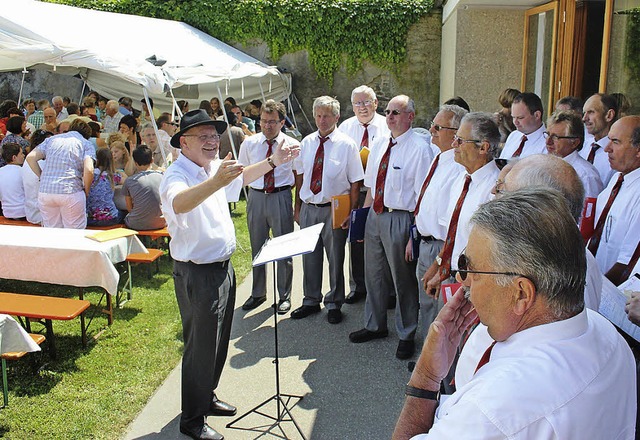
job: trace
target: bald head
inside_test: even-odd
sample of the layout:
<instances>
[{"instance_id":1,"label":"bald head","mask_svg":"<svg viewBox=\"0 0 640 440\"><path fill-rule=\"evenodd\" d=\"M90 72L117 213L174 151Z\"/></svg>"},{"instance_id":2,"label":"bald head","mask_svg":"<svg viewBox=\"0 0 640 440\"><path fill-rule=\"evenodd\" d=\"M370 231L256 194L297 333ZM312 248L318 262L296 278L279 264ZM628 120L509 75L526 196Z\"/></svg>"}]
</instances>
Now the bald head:
<instances>
[{"instance_id":1,"label":"bald head","mask_svg":"<svg viewBox=\"0 0 640 440\"><path fill-rule=\"evenodd\" d=\"M516 162L505 178L505 190L510 192L525 188L541 187L554 189L558 191L565 197L572 215L578 221L581 215L584 202L584 187L574 168L568 163L560 158L550 155L537 154L526 157Z\"/></svg>"}]
</instances>

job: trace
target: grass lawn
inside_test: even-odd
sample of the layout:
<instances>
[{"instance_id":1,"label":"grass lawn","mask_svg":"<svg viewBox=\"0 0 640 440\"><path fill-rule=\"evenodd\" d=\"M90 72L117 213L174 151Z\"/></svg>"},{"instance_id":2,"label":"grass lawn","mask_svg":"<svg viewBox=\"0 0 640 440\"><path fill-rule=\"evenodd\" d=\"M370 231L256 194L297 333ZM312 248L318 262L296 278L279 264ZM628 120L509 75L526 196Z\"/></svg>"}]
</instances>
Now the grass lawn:
<instances>
[{"instance_id":1,"label":"grass lawn","mask_svg":"<svg viewBox=\"0 0 640 440\"><path fill-rule=\"evenodd\" d=\"M135 267L133 300L114 312L113 326L107 326L106 318L98 314L89 327L90 342L87 349L82 349L79 319L66 322L54 321L58 359L53 360L48 356L45 341L42 353L30 354L17 361L8 362L9 406L0 410L0 437L11 439L118 439L180 359L182 350L181 324L174 293L170 261L164 256L160 264L160 272L150 279L146 278L146 267ZM239 284L249 272L251 256L246 221L246 204L243 199L237 205L232 215L237 231L238 248L232 259ZM0 280L0 291L54 295L78 298L76 289L35 283ZM95 305L100 297L99 292L89 290L84 296ZM32 323L32 331L44 331L44 327ZM97 342L90 338L101 332ZM3 256L6 265L11 256ZM89 316L95 307L89 308Z\"/></svg>"}]
</instances>

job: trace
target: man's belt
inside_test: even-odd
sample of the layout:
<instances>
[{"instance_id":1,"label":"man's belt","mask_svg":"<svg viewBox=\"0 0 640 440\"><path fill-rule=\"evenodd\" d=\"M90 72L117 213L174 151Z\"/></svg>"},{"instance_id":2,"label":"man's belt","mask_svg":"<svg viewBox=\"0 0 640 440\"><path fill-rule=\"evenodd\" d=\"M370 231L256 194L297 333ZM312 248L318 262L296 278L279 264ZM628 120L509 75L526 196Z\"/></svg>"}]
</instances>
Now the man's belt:
<instances>
[{"instance_id":1,"label":"man's belt","mask_svg":"<svg viewBox=\"0 0 640 440\"><path fill-rule=\"evenodd\" d=\"M383 206L382 212L411 212L411 211L399 209L389 208L385 206L384 208Z\"/></svg>"},{"instance_id":2,"label":"man's belt","mask_svg":"<svg viewBox=\"0 0 640 440\"><path fill-rule=\"evenodd\" d=\"M264 189L259 189L251 187L250 188L255 191L266 194L278 193L279 192L291 189L291 185L287 185L275 188L270 192Z\"/></svg>"},{"instance_id":3,"label":"man's belt","mask_svg":"<svg viewBox=\"0 0 640 440\"><path fill-rule=\"evenodd\" d=\"M317 204L313 203L306 203L309 205L320 208L329 207L331 204L331 202L328 202L326 203Z\"/></svg>"},{"instance_id":4,"label":"man's belt","mask_svg":"<svg viewBox=\"0 0 640 440\"><path fill-rule=\"evenodd\" d=\"M438 240L434 237L430 235L431 236L421 236L421 240L424 242L430 242Z\"/></svg>"}]
</instances>

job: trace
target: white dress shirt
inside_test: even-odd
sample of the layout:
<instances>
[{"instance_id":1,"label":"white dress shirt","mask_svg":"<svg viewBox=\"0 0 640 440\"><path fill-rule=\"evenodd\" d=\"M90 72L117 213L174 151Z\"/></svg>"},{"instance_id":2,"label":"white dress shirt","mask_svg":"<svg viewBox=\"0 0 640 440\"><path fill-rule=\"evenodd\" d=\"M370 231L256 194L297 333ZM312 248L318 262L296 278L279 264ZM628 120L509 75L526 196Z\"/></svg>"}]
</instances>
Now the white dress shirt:
<instances>
[{"instance_id":1,"label":"white dress shirt","mask_svg":"<svg viewBox=\"0 0 640 440\"><path fill-rule=\"evenodd\" d=\"M634 358L626 342L606 319L592 310L586 309L574 317L553 323L535 326L516 333L493 347L489 362L474 374L479 359L492 341L483 325L478 326L467 342L460 357L456 372L457 392L442 399L436 412L434 424L428 434L418 435L414 439L618 439L634 439L636 410L636 371Z\"/></svg>"},{"instance_id":2,"label":"white dress shirt","mask_svg":"<svg viewBox=\"0 0 640 440\"><path fill-rule=\"evenodd\" d=\"M388 138L390 134L385 117L377 113L375 113L367 128L369 143L369 150L377 138ZM351 138L359 148L364 132L364 126L359 121L355 115L340 124L338 130Z\"/></svg>"},{"instance_id":3,"label":"white dress shirt","mask_svg":"<svg viewBox=\"0 0 640 440\"><path fill-rule=\"evenodd\" d=\"M492 160L470 175L472 179L459 216L451 263L451 270L457 270L457 261L459 256L467 245L470 233L469 223L472 216L480 205L492 199L493 195L491 193L500 171L495 162ZM463 172L452 182L448 206L437 222L448 231L450 221L463 188L467 173Z\"/></svg>"},{"instance_id":4,"label":"white dress shirt","mask_svg":"<svg viewBox=\"0 0 640 440\"><path fill-rule=\"evenodd\" d=\"M267 139L263 133L259 133L248 137L244 140L241 146L238 160L242 164L246 166L254 164L263 161L267 156L267 152L268 148ZM293 172L293 162L288 162L277 166L274 170L274 179L276 188L288 185L293 186L295 182ZM296 139L279 132L271 151L274 152L278 144L284 140L283 146L291 146L301 144ZM261 176L249 185L253 188L260 190L264 190L264 177Z\"/></svg>"},{"instance_id":5,"label":"white dress shirt","mask_svg":"<svg viewBox=\"0 0 640 440\"><path fill-rule=\"evenodd\" d=\"M303 180L300 190L300 198L304 203L322 204L330 202L332 196L350 193L352 183L362 180L364 175L358 147L353 140L341 132L335 130L328 135L329 139L324 144L324 156L321 191L315 194L311 191L310 186L315 157L320 142L318 131L306 136L301 142L301 153L294 161L294 169L298 175L303 174Z\"/></svg>"},{"instance_id":6,"label":"white dress shirt","mask_svg":"<svg viewBox=\"0 0 640 440\"><path fill-rule=\"evenodd\" d=\"M640 167L624 176L623 183L617 196L611 207L604 226L596 256L600 270L605 274L617 263L628 264L640 239ZM615 173L608 185L597 198L594 224L597 225L601 214L608 200L612 190L618 178L619 173Z\"/></svg>"},{"instance_id":7,"label":"white dress shirt","mask_svg":"<svg viewBox=\"0 0 640 440\"><path fill-rule=\"evenodd\" d=\"M595 154L593 164L598 171L602 182L604 186L608 185L611 178L616 171L612 170L608 159L608 155L604 150L610 141L607 135L596 142L600 147ZM586 161L590 153L592 144L595 140L592 135L588 141L585 137L585 142L582 148L579 153Z\"/></svg>"},{"instance_id":8,"label":"white dress shirt","mask_svg":"<svg viewBox=\"0 0 640 440\"><path fill-rule=\"evenodd\" d=\"M25 217L25 196L23 187L22 166L15 164L8 164L0 168L0 201L2 204L2 209L4 217L15 219Z\"/></svg>"},{"instance_id":9,"label":"white dress shirt","mask_svg":"<svg viewBox=\"0 0 640 440\"><path fill-rule=\"evenodd\" d=\"M527 135L527 140L519 157L521 158L535 154L547 154L546 141L543 134L546 129L543 123L543 125L533 132ZM522 138L525 134L515 129L508 137L501 153L500 158L511 159L513 155L520 145Z\"/></svg>"},{"instance_id":10,"label":"white dress shirt","mask_svg":"<svg viewBox=\"0 0 640 440\"><path fill-rule=\"evenodd\" d=\"M444 226L438 221L448 207L451 197L450 189L453 181L460 175L465 173L465 168L454 160L454 150L452 149L440 153L439 161L430 183L425 191L415 222L418 230L422 236L432 236L438 240L445 240L448 226ZM431 165L428 166L427 171L431 169Z\"/></svg>"},{"instance_id":11,"label":"white dress shirt","mask_svg":"<svg viewBox=\"0 0 640 440\"><path fill-rule=\"evenodd\" d=\"M409 211L413 212L423 183L429 168L429 165L433 159L433 153L429 143L410 129L393 140L398 143L392 147L384 187L384 206L388 208ZM376 189L376 182L380 163L387 149L389 142L389 138L378 138L370 154L365 175L364 184L371 189L372 199Z\"/></svg>"},{"instance_id":12,"label":"white dress shirt","mask_svg":"<svg viewBox=\"0 0 640 440\"><path fill-rule=\"evenodd\" d=\"M175 260L200 264L205 264L224 261L230 258L236 247L235 229L230 216L226 191L235 192L240 191L242 184L242 174L226 187L217 191L189 212L176 214L173 208L174 198L183 191L205 181L216 173L222 161L218 159L212 161L206 169L197 165L181 153L178 158L165 172L160 188L162 211L167 223L167 227L171 237L170 246L171 257Z\"/></svg>"},{"instance_id":13,"label":"white dress shirt","mask_svg":"<svg viewBox=\"0 0 640 440\"><path fill-rule=\"evenodd\" d=\"M583 184L585 192L585 197L596 198L600 193L604 187L597 169L590 163L580 155L577 149L563 159L572 166L575 170Z\"/></svg>"},{"instance_id":14,"label":"white dress shirt","mask_svg":"<svg viewBox=\"0 0 640 440\"><path fill-rule=\"evenodd\" d=\"M38 176L33 171L29 165L25 162L22 167L23 186L25 198L25 212L27 220L31 223L38 224L42 222L42 216L39 208L38 197L40 181ZM41 170L44 170L45 164L45 160L39 160L38 164Z\"/></svg>"}]
</instances>

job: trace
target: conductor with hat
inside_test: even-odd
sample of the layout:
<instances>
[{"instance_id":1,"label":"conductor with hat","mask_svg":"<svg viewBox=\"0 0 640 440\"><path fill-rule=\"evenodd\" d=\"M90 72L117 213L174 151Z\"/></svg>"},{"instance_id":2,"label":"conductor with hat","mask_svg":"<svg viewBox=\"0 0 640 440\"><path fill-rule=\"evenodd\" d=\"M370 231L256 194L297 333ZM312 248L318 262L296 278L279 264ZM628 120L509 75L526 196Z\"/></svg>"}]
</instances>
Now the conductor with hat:
<instances>
[{"instance_id":1,"label":"conductor with hat","mask_svg":"<svg viewBox=\"0 0 640 440\"><path fill-rule=\"evenodd\" d=\"M183 327L184 351L182 366L182 412L180 420L180 431L194 439L223 439L223 436L206 423L206 416L233 416L237 408L218 399L215 393L227 355L236 294L235 274L230 259L236 244L234 227L229 212L226 193L239 192L242 187L282 164L289 162L299 154L299 148L278 145L271 156L260 162L246 167L228 157L218 158L220 134L227 128L227 122L212 120L203 109L184 113L179 130L171 139L171 146L181 149L179 157L166 171L160 189L163 212L171 238L170 250L174 263L174 276L175 290Z\"/></svg>"}]
</instances>

